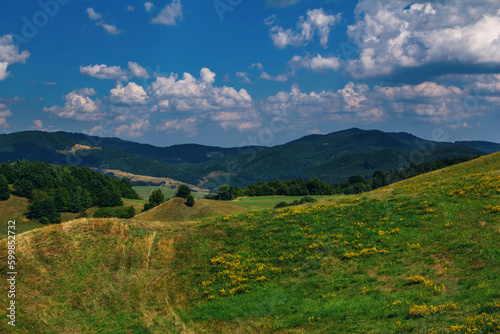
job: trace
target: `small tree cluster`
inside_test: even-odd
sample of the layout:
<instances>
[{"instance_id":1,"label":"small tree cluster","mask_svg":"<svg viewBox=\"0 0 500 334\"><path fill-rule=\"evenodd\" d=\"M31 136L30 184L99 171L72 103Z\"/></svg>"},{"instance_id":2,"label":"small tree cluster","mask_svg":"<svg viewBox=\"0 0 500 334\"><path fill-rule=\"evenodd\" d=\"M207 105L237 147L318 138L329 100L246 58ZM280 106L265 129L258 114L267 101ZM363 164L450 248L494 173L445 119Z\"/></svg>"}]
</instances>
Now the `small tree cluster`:
<instances>
[{"instance_id":1,"label":"small tree cluster","mask_svg":"<svg viewBox=\"0 0 500 334\"><path fill-rule=\"evenodd\" d=\"M165 202L165 198L163 193L161 189L159 187L158 189L153 191L149 197L148 202L144 204L144 208L143 211L147 211Z\"/></svg>"},{"instance_id":2,"label":"small tree cluster","mask_svg":"<svg viewBox=\"0 0 500 334\"><path fill-rule=\"evenodd\" d=\"M186 205L190 207L193 207L195 203L195 201L194 197L191 193L191 189L186 185L180 185L177 190L175 197L184 198L186 199Z\"/></svg>"}]
</instances>

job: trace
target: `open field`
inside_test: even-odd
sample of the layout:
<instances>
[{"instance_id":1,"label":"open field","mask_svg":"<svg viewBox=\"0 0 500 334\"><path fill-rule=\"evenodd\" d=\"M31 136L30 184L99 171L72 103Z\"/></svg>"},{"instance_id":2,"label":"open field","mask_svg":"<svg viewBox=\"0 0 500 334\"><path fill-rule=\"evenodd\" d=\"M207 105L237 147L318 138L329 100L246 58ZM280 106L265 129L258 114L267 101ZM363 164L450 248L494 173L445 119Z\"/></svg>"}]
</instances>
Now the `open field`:
<instances>
[{"instance_id":1,"label":"open field","mask_svg":"<svg viewBox=\"0 0 500 334\"><path fill-rule=\"evenodd\" d=\"M275 205L281 202L291 203L296 200L300 200L303 196L266 196L264 197L245 197L236 199L228 203L230 203L242 207L249 210L259 210L274 209ZM327 201L331 201L332 199L344 197L340 195L338 196L312 196L320 202Z\"/></svg>"},{"instance_id":2,"label":"open field","mask_svg":"<svg viewBox=\"0 0 500 334\"><path fill-rule=\"evenodd\" d=\"M165 222L165 215L174 208L163 205L131 220L105 219L81 219L32 231L18 235L18 253L21 273L17 285L22 306L18 309L18 333L444 333L500 333L500 160L500 154L495 154L404 181L362 196L343 197L315 204L276 210L261 210L185 222ZM0 331L6 330L5 309L1 309ZM182 199L176 199L169 204L182 209ZM6 304L6 291L0 291L0 302ZM6 246L1 243L0 257L6 257Z\"/></svg>"}]
</instances>

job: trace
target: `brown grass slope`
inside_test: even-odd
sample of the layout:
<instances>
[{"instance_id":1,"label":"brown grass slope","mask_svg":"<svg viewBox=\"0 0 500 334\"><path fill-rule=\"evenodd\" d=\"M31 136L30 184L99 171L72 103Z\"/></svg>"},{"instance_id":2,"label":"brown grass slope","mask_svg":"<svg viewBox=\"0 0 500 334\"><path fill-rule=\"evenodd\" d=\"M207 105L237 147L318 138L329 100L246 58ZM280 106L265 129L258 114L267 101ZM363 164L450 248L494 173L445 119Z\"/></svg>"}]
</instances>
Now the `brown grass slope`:
<instances>
[{"instance_id":1,"label":"brown grass slope","mask_svg":"<svg viewBox=\"0 0 500 334\"><path fill-rule=\"evenodd\" d=\"M173 198L165 203L146 212L139 214L134 218L143 221L163 221L167 222L184 221L190 221L209 217L229 215L248 211L247 209L228 203L219 201L202 199L196 199L194 207L189 207L185 205L185 200L181 198Z\"/></svg>"}]
</instances>

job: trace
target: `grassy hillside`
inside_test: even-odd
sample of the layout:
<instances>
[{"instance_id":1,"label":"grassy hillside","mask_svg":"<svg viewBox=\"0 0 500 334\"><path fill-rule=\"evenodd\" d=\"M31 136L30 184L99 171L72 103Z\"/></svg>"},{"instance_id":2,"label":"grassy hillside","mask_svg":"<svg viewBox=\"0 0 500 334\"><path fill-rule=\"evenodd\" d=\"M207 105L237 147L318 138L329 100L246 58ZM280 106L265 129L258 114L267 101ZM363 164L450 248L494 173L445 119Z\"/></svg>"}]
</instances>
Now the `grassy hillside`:
<instances>
[{"instance_id":1,"label":"grassy hillside","mask_svg":"<svg viewBox=\"0 0 500 334\"><path fill-rule=\"evenodd\" d=\"M362 196L336 198L315 205L278 210L256 211L186 223L148 222L143 216L136 220L79 220L18 235L19 274L18 289L22 305L18 310L17 331L21 333L413 333L500 333L500 154L494 154L399 183ZM1 290L0 303L5 306L6 292ZM3 243L0 257L5 258L6 249ZM0 329L5 329L6 322L3 316Z\"/></svg>"},{"instance_id":2,"label":"grassy hillside","mask_svg":"<svg viewBox=\"0 0 500 334\"><path fill-rule=\"evenodd\" d=\"M185 205L185 199L179 198L174 198L146 212L139 214L134 218L143 221L161 221L168 222L187 221L200 219L208 217L229 215L230 214L240 213L247 210L241 207L228 203L219 201L200 199L196 199L194 207L189 207Z\"/></svg>"}]
</instances>

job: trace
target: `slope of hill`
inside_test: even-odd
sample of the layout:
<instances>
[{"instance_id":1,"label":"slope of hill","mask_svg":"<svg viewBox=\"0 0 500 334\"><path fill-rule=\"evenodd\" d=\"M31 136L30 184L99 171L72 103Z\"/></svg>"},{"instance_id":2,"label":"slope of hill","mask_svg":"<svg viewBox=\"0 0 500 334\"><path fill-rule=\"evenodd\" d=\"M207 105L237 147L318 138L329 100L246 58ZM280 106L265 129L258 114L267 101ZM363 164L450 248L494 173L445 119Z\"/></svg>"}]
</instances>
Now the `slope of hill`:
<instances>
[{"instance_id":1,"label":"slope of hill","mask_svg":"<svg viewBox=\"0 0 500 334\"><path fill-rule=\"evenodd\" d=\"M255 146L238 148L224 148L190 144L167 147L158 147L121 140L117 138L102 138L64 132L48 133L34 131L0 135L0 161L24 159L43 161L51 163L76 165L104 169L113 169L135 174L174 179L183 182L198 185L202 184L214 188L224 183L229 183L234 186L244 186L262 181L318 177L329 183L345 180L356 173L368 178L377 170L392 170L401 167L402 162L426 162L459 156L472 157L500 150L500 144L484 142L441 143L424 140L407 133L387 133L375 130L362 130L354 128L325 135L313 135L304 137L283 145L268 148Z\"/></svg>"},{"instance_id":2,"label":"slope of hill","mask_svg":"<svg viewBox=\"0 0 500 334\"><path fill-rule=\"evenodd\" d=\"M189 207L185 205L185 200L181 198L173 198L165 203L141 214L137 215L134 219L144 221L157 221L174 222L198 220L209 217L217 216L221 216L239 213L246 211L244 208L225 202L201 199L196 199L194 207Z\"/></svg>"},{"instance_id":3,"label":"slope of hill","mask_svg":"<svg viewBox=\"0 0 500 334\"><path fill-rule=\"evenodd\" d=\"M130 221L83 219L17 235L19 273L16 283L19 303L15 330L21 333L83 332L190 333L446 333L498 333L500 329L500 156L498 153L404 181L362 196L335 198L329 203L280 210L258 211L185 223L151 222L139 219ZM7 301L6 286L0 295L3 306ZM1 244L0 257L6 258L7 247ZM0 328L6 332L7 321L1 321Z\"/></svg>"}]
</instances>

